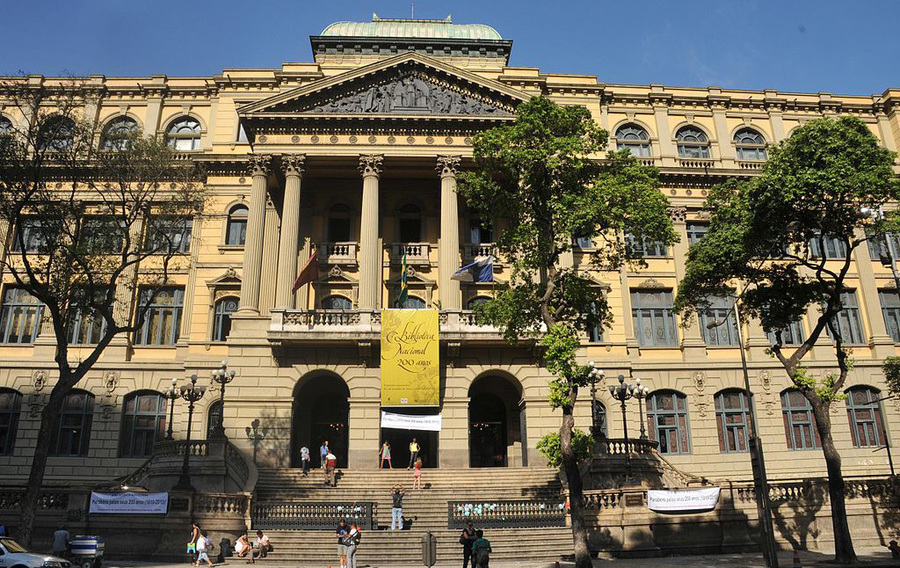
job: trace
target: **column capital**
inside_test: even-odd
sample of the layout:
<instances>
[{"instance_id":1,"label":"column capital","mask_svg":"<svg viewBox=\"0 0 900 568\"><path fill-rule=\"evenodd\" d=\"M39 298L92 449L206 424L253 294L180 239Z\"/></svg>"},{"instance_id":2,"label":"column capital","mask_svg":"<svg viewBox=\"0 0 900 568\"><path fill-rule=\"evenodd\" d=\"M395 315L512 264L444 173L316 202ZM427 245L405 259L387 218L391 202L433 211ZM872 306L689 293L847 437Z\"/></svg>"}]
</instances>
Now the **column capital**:
<instances>
[{"instance_id":1,"label":"column capital","mask_svg":"<svg viewBox=\"0 0 900 568\"><path fill-rule=\"evenodd\" d=\"M671 206L667 208L667 212L669 216L673 223L685 223L686 219L687 208L682 206Z\"/></svg>"},{"instance_id":2,"label":"column capital","mask_svg":"<svg viewBox=\"0 0 900 568\"><path fill-rule=\"evenodd\" d=\"M461 158L460 156L445 155L447 156L437 156L437 162L436 169L439 173L439 177L451 176L455 177L457 173Z\"/></svg>"},{"instance_id":3,"label":"column capital","mask_svg":"<svg viewBox=\"0 0 900 568\"><path fill-rule=\"evenodd\" d=\"M305 167L306 154L289 154L281 156L281 167L285 176L293 176L302 177Z\"/></svg>"},{"instance_id":4,"label":"column capital","mask_svg":"<svg viewBox=\"0 0 900 568\"><path fill-rule=\"evenodd\" d=\"M383 169L383 162L384 156L373 154L371 155L360 155L359 162L359 171L363 177L372 176L379 176Z\"/></svg>"},{"instance_id":5,"label":"column capital","mask_svg":"<svg viewBox=\"0 0 900 568\"><path fill-rule=\"evenodd\" d=\"M248 161L247 170L250 175L254 177L257 176L267 176L271 173L272 157L271 155L249 154Z\"/></svg>"}]
</instances>

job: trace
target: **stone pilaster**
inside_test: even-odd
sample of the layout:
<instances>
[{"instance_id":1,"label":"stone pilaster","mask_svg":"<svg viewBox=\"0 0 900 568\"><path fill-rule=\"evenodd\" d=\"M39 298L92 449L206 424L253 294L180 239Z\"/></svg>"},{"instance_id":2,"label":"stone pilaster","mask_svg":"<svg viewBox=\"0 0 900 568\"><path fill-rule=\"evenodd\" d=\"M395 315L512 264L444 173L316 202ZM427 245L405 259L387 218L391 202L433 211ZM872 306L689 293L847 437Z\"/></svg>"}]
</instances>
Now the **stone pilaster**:
<instances>
[{"instance_id":1,"label":"stone pilaster","mask_svg":"<svg viewBox=\"0 0 900 568\"><path fill-rule=\"evenodd\" d=\"M362 155L359 160L359 169L363 180L362 197L362 206L360 230L360 254L359 263L360 269L359 308L369 310L381 308L380 296L382 273L382 253L379 243L379 181L383 166L383 155Z\"/></svg>"},{"instance_id":2,"label":"stone pilaster","mask_svg":"<svg viewBox=\"0 0 900 568\"><path fill-rule=\"evenodd\" d=\"M450 279L459 267L459 256L460 252L459 235L458 198L456 191L456 175L460 160L460 156L439 156L437 160L437 169L439 173L441 182L441 213L439 253L439 296L442 310L457 310L461 308L460 286L458 281Z\"/></svg>"},{"instance_id":3,"label":"stone pilaster","mask_svg":"<svg viewBox=\"0 0 900 568\"><path fill-rule=\"evenodd\" d=\"M281 219L281 226L275 307L283 309L292 309L294 305L294 294L292 288L297 275L298 242L299 232L301 184L302 175L305 165L305 155L291 155L282 157L282 166L285 176L285 188Z\"/></svg>"},{"instance_id":4,"label":"stone pilaster","mask_svg":"<svg viewBox=\"0 0 900 568\"><path fill-rule=\"evenodd\" d=\"M686 271L686 262L689 245L686 228L686 207L669 207L669 215L672 220L674 229L679 237L679 241L673 245L675 277L679 283L684 279ZM706 354L705 344L699 324L699 318L695 318L689 325L681 330L682 337L681 342L685 360L695 360L705 358Z\"/></svg>"},{"instance_id":5,"label":"stone pilaster","mask_svg":"<svg viewBox=\"0 0 900 568\"><path fill-rule=\"evenodd\" d=\"M254 313L259 313L259 294L264 235L265 218L267 202L267 183L271 165L271 156L257 155L250 155L249 172L252 177L252 185L244 253L242 280L239 311Z\"/></svg>"},{"instance_id":6,"label":"stone pilaster","mask_svg":"<svg viewBox=\"0 0 900 568\"><path fill-rule=\"evenodd\" d=\"M870 334L868 340L876 359L881 359L895 354L894 342L892 337L888 334L882 311L877 285L867 244L864 242L854 250L854 257L859 277L859 287L857 301L861 301L869 327ZM857 229L856 239L864 237L863 229Z\"/></svg>"},{"instance_id":7,"label":"stone pilaster","mask_svg":"<svg viewBox=\"0 0 900 568\"><path fill-rule=\"evenodd\" d=\"M182 327L178 345L180 349L185 349L191 338L191 334L192 320L194 308L199 257L201 245L200 235L202 235L202 215L197 215L193 218L192 225L191 252L190 256L189 275L184 297L184 306L182 318ZM208 337L202 337L202 340L208 340Z\"/></svg>"}]
</instances>

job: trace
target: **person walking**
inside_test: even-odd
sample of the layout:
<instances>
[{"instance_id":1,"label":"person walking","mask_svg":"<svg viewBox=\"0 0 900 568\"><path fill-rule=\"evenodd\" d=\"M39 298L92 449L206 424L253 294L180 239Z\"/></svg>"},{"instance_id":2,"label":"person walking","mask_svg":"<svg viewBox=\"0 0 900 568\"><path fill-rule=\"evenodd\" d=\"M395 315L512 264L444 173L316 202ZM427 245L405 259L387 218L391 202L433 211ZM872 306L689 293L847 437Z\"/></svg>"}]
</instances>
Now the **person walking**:
<instances>
[{"instance_id":1,"label":"person walking","mask_svg":"<svg viewBox=\"0 0 900 568\"><path fill-rule=\"evenodd\" d=\"M415 461L413 476L413 489L417 489L421 490L422 460L420 458Z\"/></svg>"},{"instance_id":2,"label":"person walking","mask_svg":"<svg viewBox=\"0 0 900 568\"><path fill-rule=\"evenodd\" d=\"M467 523L460 536L459 541L463 548L463 568L468 568L469 563L472 558L472 546L478 537L474 528L473 523L470 519ZM472 561L473 568L475 563L473 559Z\"/></svg>"},{"instance_id":3,"label":"person walking","mask_svg":"<svg viewBox=\"0 0 900 568\"><path fill-rule=\"evenodd\" d=\"M336 466L336 456L330 452L328 452L325 457L325 485L329 485L336 488L336 478L335 474Z\"/></svg>"},{"instance_id":4,"label":"person walking","mask_svg":"<svg viewBox=\"0 0 900 568\"><path fill-rule=\"evenodd\" d=\"M350 531L346 539L347 543L347 568L357 568L357 562L356 558L357 550L361 537L361 533L359 525L356 523L352 523L351 526Z\"/></svg>"},{"instance_id":5,"label":"person walking","mask_svg":"<svg viewBox=\"0 0 900 568\"><path fill-rule=\"evenodd\" d=\"M382 445L380 452L380 469L383 469L384 462L387 461L390 469L392 469L391 456L391 449L389 441L385 441Z\"/></svg>"},{"instance_id":6,"label":"person walking","mask_svg":"<svg viewBox=\"0 0 900 568\"><path fill-rule=\"evenodd\" d=\"M490 554L492 551L490 543L488 539L484 538L483 530L478 529L476 533L477 538L472 546L472 554L474 558L475 568L489 568L489 562Z\"/></svg>"},{"instance_id":7,"label":"person walking","mask_svg":"<svg viewBox=\"0 0 900 568\"><path fill-rule=\"evenodd\" d=\"M347 568L347 537L350 533L350 529L344 519L341 519L336 532L340 565L341 568Z\"/></svg>"},{"instance_id":8,"label":"person walking","mask_svg":"<svg viewBox=\"0 0 900 568\"><path fill-rule=\"evenodd\" d=\"M310 453L309 448L304 445L300 450L300 456L303 476L308 476L310 459Z\"/></svg>"},{"instance_id":9,"label":"person walking","mask_svg":"<svg viewBox=\"0 0 900 568\"><path fill-rule=\"evenodd\" d=\"M329 443L326 439L321 446L319 450L320 454L320 467L324 470L326 466L326 457L330 450L329 447Z\"/></svg>"},{"instance_id":10,"label":"person walking","mask_svg":"<svg viewBox=\"0 0 900 568\"><path fill-rule=\"evenodd\" d=\"M406 492L400 485L396 485L393 487L392 498L392 511L391 530L403 530L402 504L402 500L406 493Z\"/></svg>"},{"instance_id":11,"label":"person walking","mask_svg":"<svg viewBox=\"0 0 900 568\"><path fill-rule=\"evenodd\" d=\"M66 559L69 557L69 546L71 538L70 534L64 525L59 525L53 536L52 556L55 556Z\"/></svg>"},{"instance_id":12,"label":"person walking","mask_svg":"<svg viewBox=\"0 0 900 568\"><path fill-rule=\"evenodd\" d=\"M409 445L410 459L409 463L408 470L413 467L418 457L420 450L420 446L417 441L416 437L414 437Z\"/></svg>"},{"instance_id":13,"label":"person walking","mask_svg":"<svg viewBox=\"0 0 900 568\"><path fill-rule=\"evenodd\" d=\"M209 539L206 531L202 531L196 543L197 559L193 565L199 567L201 562L205 561L210 568L212 564L208 554L212 544L211 540Z\"/></svg>"}]
</instances>

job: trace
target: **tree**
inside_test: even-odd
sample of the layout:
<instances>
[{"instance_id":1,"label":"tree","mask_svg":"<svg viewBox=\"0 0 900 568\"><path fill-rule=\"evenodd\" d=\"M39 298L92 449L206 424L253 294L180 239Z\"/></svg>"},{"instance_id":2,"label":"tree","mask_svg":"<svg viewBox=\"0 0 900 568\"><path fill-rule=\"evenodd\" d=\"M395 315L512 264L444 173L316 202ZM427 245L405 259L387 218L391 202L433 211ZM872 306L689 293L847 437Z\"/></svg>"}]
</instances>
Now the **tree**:
<instances>
[{"instance_id":1,"label":"tree","mask_svg":"<svg viewBox=\"0 0 900 568\"><path fill-rule=\"evenodd\" d=\"M617 270L624 262L641 262L626 244L625 233L669 244L677 240L666 210L668 202L658 189L656 169L642 166L628 152L610 153L604 162L596 159L607 143L607 133L597 126L586 108L579 106L561 107L540 96L518 106L515 123L491 129L475 137L472 147L476 169L460 175L459 192L485 219L503 219L508 225L497 239L498 254L512 267L508 283L497 287L495 298L477 307L477 316L482 322L497 326L511 343L523 338L540 338L548 371L557 377L550 382L550 405L563 411L559 432L561 460L568 483L577 568L591 566L583 514L582 487L573 440L574 411L578 388L589 383L589 368L575 362L580 346L579 334L597 325L609 326L612 316L606 298L585 269L562 264L561 257L572 250L575 237L593 237L596 248L591 255L592 271Z\"/></svg>"},{"instance_id":2,"label":"tree","mask_svg":"<svg viewBox=\"0 0 900 568\"><path fill-rule=\"evenodd\" d=\"M0 97L7 101L6 111L13 121L0 137L0 224L6 233L0 266L16 285L42 303L40 338L53 337L58 377L43 408L33 460L24 496L19 537L26 543L30 542L47 461L58 427L58 416L68 394L82 380L114 338L138 331L156 294L169 283L170 269L187 265L185 244L190 240L190 221L201 212L205 195L195 183L199 174L189 161L178 160L172 150L156 137L145 137L130 123L101 132L88 111L98 103L76 78L48 86L33 86L25 78L0 84ZM80 344L73 354L72 343Z\"/></svg>"},{"instance_id":3,"label":"tree","mask_svg":"<svg viewBox=\"0 0 900 568\"><path fill-rule=\"evenodd\" d=\"M811 404L826 463L835 537L836 561L853 562L856 558L847 521L840 456L831 437L830 404L842 398L842 387L853 364L838 317L844 306L842 297L855 250L869 239L880 239L898 223L896 213L872 216L872 212L900 199L900 184L892 172L893 154L881 147L862 120L847 118L814 120L796 130L790 138L773 147L760 177L747 181L727 183L712 190L705 206L712 217L708 234L689 250L685 278L680 284L674 308L687 317L709 305L710 297L732 294L732 288L741 285L740 304L746 314L759 319L765 331L775 333L771 353L782 365L793 384ZM817 378L801 362L825 332L832 338L837 369ZM820 310L808 337L796 348L783 345L783 331L806 314L811 304Z\"/></svg>"}]
</instances>

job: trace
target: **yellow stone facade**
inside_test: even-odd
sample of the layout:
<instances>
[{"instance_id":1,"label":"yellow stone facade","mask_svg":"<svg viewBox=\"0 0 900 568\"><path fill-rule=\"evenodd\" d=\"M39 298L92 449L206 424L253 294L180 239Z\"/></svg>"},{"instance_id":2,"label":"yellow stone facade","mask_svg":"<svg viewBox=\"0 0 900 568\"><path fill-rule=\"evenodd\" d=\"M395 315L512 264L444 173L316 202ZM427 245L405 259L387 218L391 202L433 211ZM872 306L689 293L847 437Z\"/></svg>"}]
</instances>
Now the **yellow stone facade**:
<instances>
[{"instance_id":1,"label":"yellow stone facade","mask_svg":"<svg viewBox=\"0 0 900 568\"><path fill-rule=\"evenodd\" d=\"M367 38L359 42L324 34L313 38L314 62L284 64L278 69L226 69L213 77L89 77L83 80L97 99L84 111L100 128L128 116L146 133L171 136L173 125L181 124L178 141L185 157L203 163L208 172L206 213L192 221L191 266L177 271L173 283L185 292L176 341L143 346L130 337L110 347L80 388L94 395L89 444L83 456L50 458L47 483L88 482L125 475L146 458L122 456L123 404L131 392L164 390L196 373L204 384L225 359L237 377L226 389L224 423L229 439L251 452L245 429L256 418L269 430L259 448L259 463L279 467L294 466L301 442L317 452L323 428L330 428L347 468L375 468L382 437L380 426L379 309L394 306L399 289L401 255L406 250L410 294L424 307L441 309L442 430L421 440L431 466L540 465L536 441L559 427L560 415L547 404L549 375L530 346L509 347L491 330L476 325L469 309L474 299L492 294L491 283L458 283L448 278L458 267L490 249L488 234L455 194L456 172L471 166L472 136L511 119L516 104L540 94L564 105L584 105L611 136L611 144L641 145L642 162L658 167L680 242L649 261L646 269L593 274L608 296L616 321L601 337L584 337L582 360L595 360L606 372L596 396L605 405L610 437L622 436L621 411L606 389L619 374L640 379L651 391L670 390L685 395L688 448L665 456L676 468L708 478L750 479L748 453L720 451L715 397L721 390L743 388L738 345L708 346L698 323L681 330L671 346L649 347L632 318L634 293L673 290L684 273L690 229L705 222L700 210L709 187L728 178L758 176L765 146L779 142L804 122L824 116L854 116L864 120L885 147L895 152L900 144L900 89L870 96L615 84L593 75L561 75L531 67L508 67L509 42L487 34L476 38ZM12 454L0 456L2 483L22 483L28 472L40 408L54 379L54 342L39 334L33 342L0 344L0 387L17 392L20 409ZM766 354L767 338L756 321L744 326L752 386L771 479L825 474L821 450L788 450L780 393L790 384L779 364ZM852 348L856 363L847 386L869 386L886 396L880 362L898 352L879 300L879 290L895 290L891 273L861 247L850 280L857 298L862 340ZM844 401L834 404L834 435L848 475L888 473L886 451L854 446ZM812 374L822 375L835 366L831 345L824 338L808 359ZM293 293L292 284L314 250L318 253L319 279ZM206 437L215 390L199 403L192 437ZM900 430L900 400L880 402L887 435ZM578 427L587 430L591 422L591 393L583 391L576 410ZM217 311L235 308L227 341L217 336ZM635 400L627 408L630 434L636 436L641 422ZM186 404L176 404L175 438L184 436ZM578 248L565 262L584 267L588 256ZM21 118L0 99L0 114L13 122ZM47 85L62 79L29 75L28 82ZM494 268L497 282L508 277L502 261ZM738 134L756 132L760 145Z\"/></svg>"}]
</instances>

